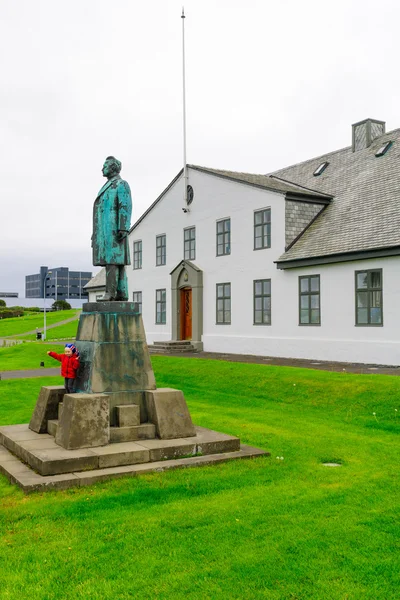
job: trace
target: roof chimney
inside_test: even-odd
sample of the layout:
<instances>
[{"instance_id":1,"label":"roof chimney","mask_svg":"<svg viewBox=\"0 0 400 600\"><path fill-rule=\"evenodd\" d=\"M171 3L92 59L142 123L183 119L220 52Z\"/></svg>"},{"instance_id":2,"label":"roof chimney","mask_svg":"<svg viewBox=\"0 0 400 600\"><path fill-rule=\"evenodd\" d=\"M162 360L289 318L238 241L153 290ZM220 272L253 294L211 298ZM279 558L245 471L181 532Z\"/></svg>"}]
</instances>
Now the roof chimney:
<instances>
[{"instance_id":1,"label":"roof chimney","mask_svg":"<svg viewBox=\"0 0 400 600\"><path fill-rule=\"evenodd\" d=\"M353 152L364 149L369 147L374 139L384 134L385 132L385 122L372 119L366 119L352 125L352 146Z\"/></svg>"}]
</instances>

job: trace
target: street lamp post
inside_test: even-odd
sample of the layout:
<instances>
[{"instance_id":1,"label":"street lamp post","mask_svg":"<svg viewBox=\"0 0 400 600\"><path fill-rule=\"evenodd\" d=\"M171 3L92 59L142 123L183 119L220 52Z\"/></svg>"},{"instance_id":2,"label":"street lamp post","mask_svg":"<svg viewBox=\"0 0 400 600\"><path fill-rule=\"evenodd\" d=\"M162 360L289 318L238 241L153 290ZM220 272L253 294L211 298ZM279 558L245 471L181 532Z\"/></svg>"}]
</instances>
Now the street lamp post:
<instances>
[{"instance_id":1,"label":"street lamp post","mask_svg":"<svg viewBox=\"0 0 400 600\"><path fill-rule=\"evenodd\" d=\"M42 338L44 342L46 339L46 290L45 288L48 274L51 274L51 271L46 271L46 273L44 279L43 287L44 307L44 323L43 334Z\"/></svg>"}]
</instances>

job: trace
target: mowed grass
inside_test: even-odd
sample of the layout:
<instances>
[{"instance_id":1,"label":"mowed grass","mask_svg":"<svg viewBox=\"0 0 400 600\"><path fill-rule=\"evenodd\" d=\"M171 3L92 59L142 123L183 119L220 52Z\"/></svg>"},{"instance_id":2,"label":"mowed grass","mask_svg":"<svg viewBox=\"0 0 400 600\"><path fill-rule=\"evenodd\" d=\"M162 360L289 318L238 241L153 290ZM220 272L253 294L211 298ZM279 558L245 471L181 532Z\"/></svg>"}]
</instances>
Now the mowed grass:
<instances>
[{"instance_id":1,"label":"mowed grass","mask_svg":"<svg viewBox=\"0 0 400 600\"><path fill-rule=\"evenodd\" d=\"M158 386L183 389L195 424L241 436L242 442L270 450L271 457L237 461L216 466L124 478L86 488L26 496L0 477L1 530L0 549L0 597L6 599L28 598L37 599L226 599L399 599L400 570L399 485L399 425L396 410L400 410L400 378L376 375L356 375L260 365L157 356L152 358ZM28 422L41 385L61 383L60 378L0 381L0 424ZM331 469L322 465L323 461L339 461L343 466Z\"/></svg>"},{"instance_id":2,"label":"mowed grass","mask_svg":"<svg viewBox=\"0 0 400 600\"><path fill-rule=\"evenodd\" d=\"M42 330L44 323L44 313L35 313L33 314L27 314L23 316L3 319L0 319L0 338L10 336L21 334L38 329ZM46 323L49 325L75 317L79 318L80 311L72 309L73 310L50 312L46 312Z\"/></svg>"},{"instance_id":3,"label":"mowed grass","mask_svg":"<svg viewBox=\"0 0 400 600\"><path fill-rule=\"evenodd\" d=\"M6 347L0 347L0 372L5 371L32 369L40 369L40 363L43 362L45 368L60 366L59 363L47 355L47 351L53 351L59 353L63 353L64 349L63 345L45 344L41 342L29 342Z\"/></svg>"},{"instance_id":4,"label":"mowed grass","mask_svg":"<svg viewBox=\"0 0 400 600\"><path fill-rule=\"evenodd\" d=\"M66 339L71 341L75 340L78 328L79 318L79 313L75 320L56 327L48 328L46 330L46 341L55 340L62 340ZM36 339L36 334L31 334L29 335L23 335L18 338L21 339L32 341Z\"/></svg>"}]
</instances>

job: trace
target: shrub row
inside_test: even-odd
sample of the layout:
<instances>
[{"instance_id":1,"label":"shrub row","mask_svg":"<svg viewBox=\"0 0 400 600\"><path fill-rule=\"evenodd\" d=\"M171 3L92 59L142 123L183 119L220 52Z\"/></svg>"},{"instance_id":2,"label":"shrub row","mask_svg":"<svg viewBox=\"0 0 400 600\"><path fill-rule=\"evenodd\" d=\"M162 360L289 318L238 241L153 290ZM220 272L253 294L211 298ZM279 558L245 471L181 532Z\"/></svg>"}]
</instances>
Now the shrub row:
<instances>
[{"instance_id":1,"label":"shrub row","mask_svg":"<svg viewBox=\"0 0 400 600\"><path fill-rule=\"evenodd\" d=\"M14 308L6 310L0 310L0 319L6 318L17 317L23 316L24 311L21 309L15 310Z\"/></svg>"}]
</instances>

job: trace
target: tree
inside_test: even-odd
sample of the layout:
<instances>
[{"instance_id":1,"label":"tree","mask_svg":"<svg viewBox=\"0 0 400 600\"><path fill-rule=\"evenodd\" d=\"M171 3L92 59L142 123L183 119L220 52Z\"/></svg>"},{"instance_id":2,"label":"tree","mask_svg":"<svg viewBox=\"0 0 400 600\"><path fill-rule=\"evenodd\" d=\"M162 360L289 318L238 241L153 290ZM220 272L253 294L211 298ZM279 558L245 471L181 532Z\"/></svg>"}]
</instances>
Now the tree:
<instances>
[{"instance_id":1,"label":"tree","mask_svg":"<svg viewBox=\"0 0 400 600\"><path fill-rule=\"evenodd\" d=\"M58 300L52 304L52 310L71 310L72 307L71 306L67 301L63 300Z\"/></svg>"},{"instance_id":2,"label":"tree","mask_svg":"<svg viewBox=\"0 0 400 600\"><path fill-rule=\"evenodd\" d=\"M2 299L0 299L0 307L4 307L6 306L6 302Z\"/></svg>"}]
</instances>

